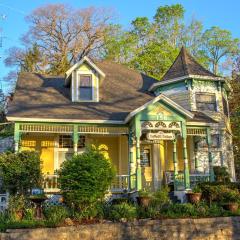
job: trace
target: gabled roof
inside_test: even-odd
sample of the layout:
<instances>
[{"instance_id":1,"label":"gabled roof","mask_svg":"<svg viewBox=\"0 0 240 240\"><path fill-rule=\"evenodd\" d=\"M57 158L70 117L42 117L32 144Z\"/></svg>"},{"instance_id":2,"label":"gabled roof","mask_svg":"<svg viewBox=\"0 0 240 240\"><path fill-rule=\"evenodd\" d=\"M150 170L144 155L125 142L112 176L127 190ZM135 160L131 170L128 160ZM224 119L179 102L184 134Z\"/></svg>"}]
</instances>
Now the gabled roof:
<instances>
[{"instance_id":1,"label":"gabled roof","mask_svg":"<svg viewBox=\"0 0 240 240\"><path fill-rule=\"evenodd\" d=\"M167 105L172 107L172 108L176 110L187 118L192 119L193 119L194 115L194 114L189 111L181 106L175 102L173 101L165 95L163 94L161 94L159 95L150 101L146 103L140 107L136 109L130 113L128 115L125 120L127 122L134 116L138 113L145 109L146 108L150 105L155 103L161 100L167 104Z\"/></svg>"},{"instance_id":2,"label":"gabled roof","mask_svg":"<svg viewBox=\"0 0 240 240\"><path fill-rule=\"evenodd\" d=\"M65 73L66 79L65 84L67 85L69 77L70 77L71 73L85 62L87 62L93 69L97 71L102 78L106 77L105 76L105 74L98 66L97 68L96 64L92 61L86 56L84 56L80 61L75 64Z\"/></svg>"},{"instance_id":3,"label":"gabled roof","mask_svg":"<svg viewBox=\"0 0 240 240\"><path fill-rule=\"evenodd\" d=\"M159 81L122 65L108 61L95 62L95 65L105 73L105 78L99 86L99 102L72 102L69 88L65 86L65 80L64 76L48 76L40 74L28 73L21 73L18 78L17 85L13 99L9 105L7 117L9 121L23 120L34 121L71 122L69 121L82 122L90 121L95 122L123 122L127 115L134 110L156 97L147 90L151 85Z\"/></svg>"},{"instance_id":4,"label":"gabled roof","mask_svg":"<svg viewBox=\"0 0 240 240\"><path fill-rule=\"evenodd\" d=\"M169 69L162 78L160 82L156 84L149 89L150 91L155 89L158 86L165 85L173 82L180 81L184 80L185 79L191 78L211 80L215 80L219 81L220 80L224 81L224 78L218 76L211 72L205 68L194 59L187 51L184 47L182 47L179 53L179 54Z\"/></svg>"}]
</instances>

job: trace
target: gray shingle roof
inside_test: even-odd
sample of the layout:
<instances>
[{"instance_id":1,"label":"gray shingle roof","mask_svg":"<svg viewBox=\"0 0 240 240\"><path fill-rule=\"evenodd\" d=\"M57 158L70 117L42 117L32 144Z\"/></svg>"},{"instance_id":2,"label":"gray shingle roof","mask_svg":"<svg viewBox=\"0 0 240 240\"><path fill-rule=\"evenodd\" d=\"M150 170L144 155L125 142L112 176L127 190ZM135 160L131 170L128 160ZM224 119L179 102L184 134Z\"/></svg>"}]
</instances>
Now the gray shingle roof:
<instances>
[{"instance_id":1,"label":"gray shingle roof","mask_svg":"<svg viewBox=\"0 0 240 240\"><path fill-rule=\"evenodd\" d=\"M55 119L91 120L100 120L123 121L129 113L156 97L151 93L148 90L150 86L159 81L119 64L107 61L97 63L97 66L107 75L100 86L99 93L99 102L72 102L70 96L70 88L64 87L64 76L46 76L34 73L21 73L18 78L16 90L13 99L9 104L7 117ZM194 111L194 118L190 121L195 121L212 122L213 120L205 115Z\"/></svg>"},{"instance_id":2,"label":"gray shingle roof","mask_svg":"<svg viewBox=\"0 0 240 240\"><path fill-rule=\"evenodd\" d=\"M188 75L198 75L212 77L219 77L205 68L196 61L187 51L183 46L182 48L179 53L179 54L175 60L172 65L163 77L161 81L173 79L181 77Z\"/></svg>"},{"instance_id":3,"label":"gray shingle roof","mask_svg":"<svg viewBox=\"0 0 240 240\"><path fill-rule=\"evenodd\" d=\"M124 120L127 114L154 98L154 95L148 92L148 88L158 80L152 78L119 64L106 61L97 63L97 65L106 75L106 76L101 85L99 91L100 101L91 103L72 103L70 97L70 89L65 87L64 86L64 76L59 76L55 77L49 76L44 76L40 74L28 73L23 73L19 76L16 89L13 100L9 105L8 114L9 117L40 118L68 119L101 120Z\"/></svg>"}]
</instances>

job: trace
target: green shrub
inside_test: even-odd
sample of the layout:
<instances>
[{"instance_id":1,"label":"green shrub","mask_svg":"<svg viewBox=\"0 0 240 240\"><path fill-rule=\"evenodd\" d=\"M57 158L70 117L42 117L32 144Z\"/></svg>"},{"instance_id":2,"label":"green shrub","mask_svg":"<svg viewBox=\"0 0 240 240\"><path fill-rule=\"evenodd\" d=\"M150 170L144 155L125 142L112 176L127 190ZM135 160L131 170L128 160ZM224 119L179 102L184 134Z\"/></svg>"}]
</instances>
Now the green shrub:
<instances>
[{"instance_id":1,"label":"green shrub","mask_svg":"<svg viewBox=\"0 0 240 240\"><path fill-rule=\"evenodd\" d=\"M49 206L44 208L44 216L45 216L48 223L54 226L56 226L60 224L68 217L69 217L69 212L66 207L62 206Z\"/></svg>"},{"instance_id":2,"label":"green shrub","mask_svg":"<svg viewBox=\"0 0 240 240\"><path fill-rule=\"evenodd\" d=\"M110 160L104 157L104 156L99 150L92 148L87 149L84 153L77 155L73 156L73 158L68 160L63 163L59 172L59 181L61 186L61 190L64 197L64 199L68 206L74 207L77 210L83 210L89 206L95 203L99 200L103 198L106 192L109 188L112 181L115 175L115 172Z\"/></svg>"},{"instance_id":3,"label":"green shrub","mask_svg":"<svg viewBox=\"0 0 240 240\"><path fill-rule=\"evenodd\" d=\"M203 198L211 204L213 201L218 202L224 203L229 202L237 202L240 200L240 196L238 188L238 185L233 184L229 183L226 184L222 183L203 183L198 185L201 190L202 190Z\"/></svg>"},{"instance_id":4,"label":"green shrub","mask_svg":"<svg viewBox=\"0 0 240 240\"><path fill-rule=\"evenodd\" d=\"M232 203L239 202L240 200L240 195L238 190L231 189L227 188L224 192L223 191L221 195L220 193L219 200L222 203Z\"/></svg>"},{"instance_id":5,"label":"green shrub","mask_svg":"<svg viewBox=\"0 0 240 240\"><path fill-rule=\"evenodd\" d=\"M125 203L121 203L121 204L112 205L109 209L109 219L114 221L118 221L122 219L131 220L132 220L137 217L137 212L136 207L132 204Z\"/></svg>"},{"instance_id":6,"label":"green shrub","mask_svg":"<svg viewBox=\"0 0 240 240\"><path fill-rule=\"evenodd\" d=\"M24 212L24 220L29 220L30 221L35 219L35 208L33 207L25 207Z\"/></svg>"},{"instance_id":7,"label":"green shrub","mask_svg":"<svg viewBox=\"0 0 240 240\"><path fill-rule=\"evenodd\" d=\"M188 217L194 217L198 216L198 212L195 207L195 206L189 203L185 203L183 204L171 204L167 206L169 207L163 208L162 212L161 210L161 215L165 217L175 218Z\"/></svg>"},{"instance_id":8,"label":"green shrub","mask_svg":"<svg viewBox=\"0 0 240 240\"><path fill-rule=\"evenodd\" d=\"M216 166L213 167L213 168L215 179L218 182L230 182L230 175L226 167Z\"/></svg>"},{"instance_id":9,"label":"green shrub","mask_svg":"<svg viewBox=\"0 0 240 240\"><path fill-rule=\"evenodd\" d=\"M171 201L170 201L168 193L169 195L169 188L167 187L162 187L161 189L153 193L153 197L151 201L151 206L154 207L159 210L164 206L168 204L170 204Z\"/></svg>"},{"instance_id":10,"label":"green shrub","mask_svg":"<svg viewBox=\"0 0 240 240\"><path fill-rule=\"evenodd\" d=\"M137 206L137 217L140 219L149 218L156 219L154 218L159 218L160 216L161 215L158 207L153 205L151 205L146 208L141 206Z\"/></svg>"},{"instance_id":11,"label":"green shrub","mask_svg":"<svg viewBox=\"0 0 240 240\"><path fill-rule=\"evenodd\" d=\"M95 219L93 218L103 219L104 217L104 212L105 204L101 202L98 202L91 205L86 206L86 207L81 210L76 210L73 212L73 216L76 220L80 221L85 220Z\"/></svg>"},{"instance_id":12,"label":"green shrub","mask_svg":"<svg viewBox=\"0 0 240 240\"><path fill-rule=\"evenodd\" d=\"M0 171L4 189L10 192L10 194L21 194L25 195L28 194L29 190L33 188L41 186L42 173L41 172L41 163L39 154L35 152L31 151L23 151L16 153L8 152L0 154Z\"/></svg>"}]
</instances>

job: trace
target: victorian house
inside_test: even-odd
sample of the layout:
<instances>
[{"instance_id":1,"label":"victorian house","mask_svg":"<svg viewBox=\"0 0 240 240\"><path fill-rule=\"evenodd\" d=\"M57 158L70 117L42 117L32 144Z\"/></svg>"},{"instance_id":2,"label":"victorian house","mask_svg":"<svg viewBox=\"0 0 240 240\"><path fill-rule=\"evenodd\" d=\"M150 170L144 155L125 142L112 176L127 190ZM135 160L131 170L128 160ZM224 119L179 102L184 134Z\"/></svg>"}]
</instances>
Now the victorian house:
<instances>
[{"instance_id":1,"label":"victorian house","mask_svg":"<svg viewBox=\"0 0 240 240\"><path fill-rule=\"evenodd\" d=\"M117 170L116 179L112 186L111 192L134 192L141 189L156 190L164 184L172 185L175 191L183 191L190 188L199 181L214 181L213 165L226 166L233 180L235 179L231 129L229 120L228 97L230 89L225 79L214 74L203 67L182 47L175 61L160 81L119 64L107 61L95 62L85 57L69 69L64 76L48 76L32 73L21 73L18 79L15 93L13 99L10 103L7 116L8 121L14 122L15 128L14 135L15 151L28 150L35 150L40 153L43 164L43 170L45 177L45 192L52 193L59 191L55 171L60 168L61 164L74 154L83 152L87 145L94 144L107 153Z\"/></svg>"}]
</instances>

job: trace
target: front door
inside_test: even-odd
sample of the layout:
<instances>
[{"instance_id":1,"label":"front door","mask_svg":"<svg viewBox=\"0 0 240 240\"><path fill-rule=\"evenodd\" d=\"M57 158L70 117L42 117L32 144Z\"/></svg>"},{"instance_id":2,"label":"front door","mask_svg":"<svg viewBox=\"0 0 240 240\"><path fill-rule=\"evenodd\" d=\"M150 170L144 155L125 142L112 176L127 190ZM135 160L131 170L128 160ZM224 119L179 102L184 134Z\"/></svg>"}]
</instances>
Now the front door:
<instances>
[{"instance_id":1,"label":"front door","mask_svg":"<svg viewBox=\"0 0 240 240\"><path fill-rule=\"evenodd\" d=\"M143 189L150 190L152 189L152 149L151 145L146 144L142 144L141 147L141 154L140 154L142 178L142 185Z\"/></svg>"}]
</instances>

